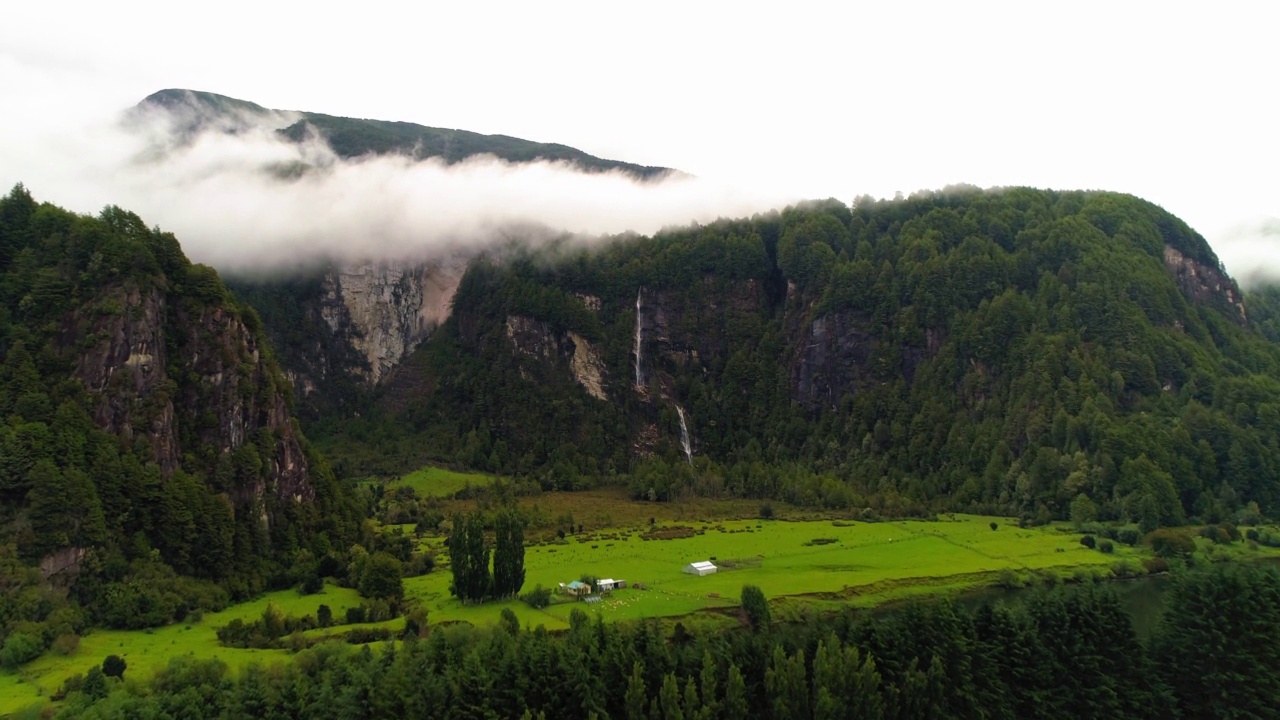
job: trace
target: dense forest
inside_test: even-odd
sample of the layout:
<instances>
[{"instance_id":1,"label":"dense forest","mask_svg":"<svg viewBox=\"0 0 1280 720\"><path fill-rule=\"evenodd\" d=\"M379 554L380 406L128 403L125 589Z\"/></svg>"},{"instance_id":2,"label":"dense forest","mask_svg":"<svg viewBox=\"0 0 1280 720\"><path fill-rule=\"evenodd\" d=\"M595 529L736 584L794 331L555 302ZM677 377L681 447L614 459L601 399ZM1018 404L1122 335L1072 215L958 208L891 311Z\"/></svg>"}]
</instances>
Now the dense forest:
<instances>
[{"instance_id":1,"label":"dense forest","mask_svg":"<svg viewBox=\"0 0 1280 720\"><path fill-rule=\"evenodd\" d=\"M213 268L189 263L172 234L149 228L136 215L112 206L93 218L36 202L21 184L0 200L0 641L0 665L18 665L61 639L68 643L91 625L133 628L169 623L199 609L217 609L269 587L289 584L337 548L344 552L356 535L361 511L290 417L288 386L272 358L255 311L231 298Z\"/></svg>"},{"instance_id":2,"label":"dense forest","mask_svg":"<svg viewBox=\"0 0 1280 720\"><path fill-rule=\"evenodd\" d=\"M967 608L946 602L921 603L874 615L853 610L784 624L771 622L763 596L745 587L739 629L706 631L677 624L667 633L657 621L607 624L575 612L570 630L560 635L520 628L513 615L488 631L464 626L423 628L379 649L331 643L300 652L290 664L250 669L233 677L219 660L176 659L149 684L123 684L96 668L67 682L65 718L625 718L629 720L893 718L1276 718L1280 676L1280 576L1273 568L1216 566L1178 573L1160 626L1148 643L1142 643L1108 587L1088 585L1045 590L1018 604Z\"/></svg>"},{"instance_id":3,"label":"dense forest","mask_svg":"<svg viewBox=\"0 0 1280 720\"><path fill-rule=\"evenodd\" d=\"M1083 496L1097 506L1100 519L1132 519L1145 527L1280 513L1280 346L1272 340L1275 293L1254 293L1252 312L1202 236L1159 207L1120 193L958 188L891 201L819 202L756 217L584 245L571 240L471 264L457 292L450 320L382 386L381 410L355 418L331 414L308 426L343 474L393 474L431 459L525 478L546 488L569 489L600 483L627 484L636 498L664 500L682 493L778 498L813 507L919 513L948 509L1020 515L1033 522L1066 517L1072 501ZM681 422L686 422L693 458L687 462L681 446ZM597 393L583 377L590 364L600 379Z\"/></svg>"}]
</instances>

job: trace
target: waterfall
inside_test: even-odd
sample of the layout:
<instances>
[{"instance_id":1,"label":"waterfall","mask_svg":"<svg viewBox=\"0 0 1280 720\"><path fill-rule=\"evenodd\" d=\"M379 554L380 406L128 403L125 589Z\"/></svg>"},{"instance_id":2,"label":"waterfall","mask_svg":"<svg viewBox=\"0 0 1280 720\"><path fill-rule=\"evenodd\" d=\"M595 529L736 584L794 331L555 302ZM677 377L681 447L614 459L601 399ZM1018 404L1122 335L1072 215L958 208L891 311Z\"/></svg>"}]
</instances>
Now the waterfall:
<instances>
[{"instance_id":1,"label":"waterfall","mask_svg":"<svg viewBox=\"0 0 1280 720\"><path fill-rule=\"evenodd\" d=\"M637 292L635 308L636 308L636 318L634 344L635 366L635 386L639 392L643 388L643 381L641 368L642 356L642 316L641 312L642 306L642 287Z\"/></svg>"},{"instance_id":2,"label":"waterfall","mask_svg":"<svg viewBox=\"0 0 1280 720\"><path fill-rule=\"evenodd\" d=\"M681 442L683 450L690 465L692 464L690 438L683 409L679 405L675 405L677 410L680 422L681 432Z\"/></svg>"}]
</instances>

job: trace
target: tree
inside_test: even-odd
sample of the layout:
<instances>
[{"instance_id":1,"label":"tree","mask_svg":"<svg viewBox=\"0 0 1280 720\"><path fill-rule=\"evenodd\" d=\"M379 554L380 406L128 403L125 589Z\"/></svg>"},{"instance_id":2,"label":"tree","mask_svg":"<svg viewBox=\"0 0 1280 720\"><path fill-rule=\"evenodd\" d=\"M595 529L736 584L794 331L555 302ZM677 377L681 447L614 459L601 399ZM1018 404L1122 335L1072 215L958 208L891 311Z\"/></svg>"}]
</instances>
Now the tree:
<instances>
[{"instance_id":1,"label":"tree","mask_svg":"<svg viewBox=\"0 0 1280 720\"><path fill-rule=\"evenodd\" d=\"M452 532L448 543L453 581L451 591L464 602L481 602L489 592L492 583L489 567L489 549L485 541L483 515L477 511L465 517L457 514L454 519Z\"/></svg>"},{"instance_id":2,"label":"tree","mask_svg":"<svg viewBox=\"0 0 1280 720\"><path fill-rule=\"evenodd\" d=\"M1098 509L1095 503L1085 493L1079 493L1072 501L1070 507L1070 519L1077 529L1081 529L1086 524L1094 522L1097 520Z\"/></svg>"},{"instance_id":3,"label":"tree","mask_svg":"<svg viewBox=\"0 0 1280 720\"><path fill-rule=\"evenodd\" d=\"M493 554L493 595L497 598L504 598L516 596L522 588L525 576L524 561L524 521L514 508L501 511L495 518L495 546Z\"/></svg>"},{"instance_id":4,"label":"tree","mask_svg":"<svg viewBox=\"0 0 1280 720\"><path fill-rule=\"evenodd\" d=\"M767 629L771 622L771 618L767 600L759 587L751 585L744 585L741 594L741 605L751 627L756 630Z\"/></svg>"},{"instance_id":5,"label":"tree","mask_svg":"<svg viewBox=\"0 0 1280 720\"><path fill-rule=\"evenodd\" d=\"M402 565L398 559L382 550L373 554L365 565L360 579L358 588L361 595L367 598L398 600L403 596Z\"/></svg>"},{"instance_id":6,"label":"tree","mask_svg":"<svg viewBox=\"0 0 1280 720\"><path fill-rule=\"evenodd\" d=\"M102 673L108 677L114 677L122 679L127 667L126 661L118 655L110 654L104 660L102 664Z\"/></svg>"}]
</instances>

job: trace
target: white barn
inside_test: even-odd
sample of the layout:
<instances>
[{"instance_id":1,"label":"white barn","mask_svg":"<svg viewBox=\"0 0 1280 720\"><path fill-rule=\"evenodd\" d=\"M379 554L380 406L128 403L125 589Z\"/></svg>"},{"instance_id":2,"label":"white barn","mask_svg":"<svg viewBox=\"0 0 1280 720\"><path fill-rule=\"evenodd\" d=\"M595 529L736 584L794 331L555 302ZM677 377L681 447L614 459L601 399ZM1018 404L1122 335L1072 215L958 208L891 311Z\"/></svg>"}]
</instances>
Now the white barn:
<instances>
[{"instance_id":1,"label":"white barn","mask_svg":"<svg viewBox=\"0 0 1280 720\"><path fill-rule=\"evenodd\" d=\"M700 561L691 563L685 566L682 572L702 576L717 573L717 568L711 561Z\"/></svg>"}]
</instances>

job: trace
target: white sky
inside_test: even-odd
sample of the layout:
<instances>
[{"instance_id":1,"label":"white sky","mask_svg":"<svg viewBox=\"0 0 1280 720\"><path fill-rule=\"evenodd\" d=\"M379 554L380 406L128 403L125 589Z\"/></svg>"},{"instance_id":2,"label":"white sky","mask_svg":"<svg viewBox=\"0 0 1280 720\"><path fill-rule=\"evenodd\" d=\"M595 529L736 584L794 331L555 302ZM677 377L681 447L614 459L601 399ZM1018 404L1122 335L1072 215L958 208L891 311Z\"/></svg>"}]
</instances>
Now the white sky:
<instances>
[{"instance_id":1,"label":"white sky","mask_svg":"<svg viewBox=\"0 0 1280 720\"><path fill-rule=\"evenodd\" d=\"M956 183L1116 190L1142 196L1180 216L1208 237L1232 272L1243 276L1266 264L1280 277L1280 243L1253 229L1280 215L1280 45L1275 34L1280 12L1267 2L877 3L798 2L759 4L736 2L308 3L60 2L9 3L0 34L0 185L24 180L37 196L89 213L109 201L101 182L91 190L77 184L76 156L109 177L83 129L161 88L180 87L217 92L275 108L413 122L564 143L603 157L677 168L758 198L889 196ZM133 208L184 237L184 218L151 208Z\"/></svg>"}]
</instances>

